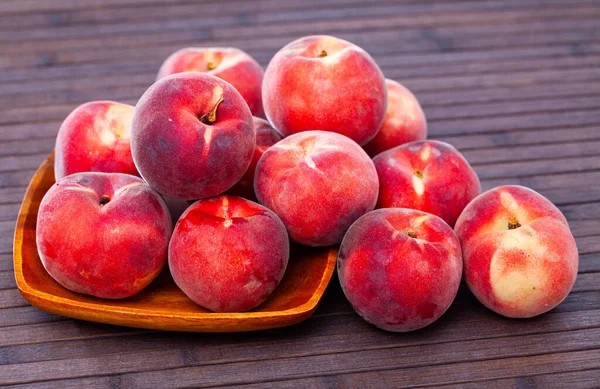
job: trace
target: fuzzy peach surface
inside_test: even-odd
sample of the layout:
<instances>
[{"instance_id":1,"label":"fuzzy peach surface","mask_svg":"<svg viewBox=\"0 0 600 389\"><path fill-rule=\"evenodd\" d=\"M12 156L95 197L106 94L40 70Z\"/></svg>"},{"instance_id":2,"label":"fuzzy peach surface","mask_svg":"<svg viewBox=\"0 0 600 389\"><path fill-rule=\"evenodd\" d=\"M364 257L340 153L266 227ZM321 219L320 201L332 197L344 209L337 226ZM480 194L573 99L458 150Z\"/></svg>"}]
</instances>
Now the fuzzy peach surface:
<instances>
[{"instance_id":1,"label":"fuzzy peach surface","mask_svg":"<svg viewBox=\"0 0 600 389\"><path fill-rule=\"evenodd\" d=\"M261 90L263 77L263 68L249 55L241 49L216 47L203 48L187 47L179 50L169 56L162 65L157 76L157 80L173 74L192 71L203 72L220 78L230 83L242 96L255 116L264 117L264 111L262 107L262 94Z\"/></svg>"},{"instance_id":2,"label":"fuzzy peach surface","mask_svg":"<svg viewBox=\"0 0 600 389\"><path fill-rule=\"evenodd\" d=\"M381 71L369 54L359 47L349 42L330 36L310 36L293 41L281 49L271 60L265 72L262 88L264 110L268 119L279 132L286 136L303 131L312 130L320 130L336 132L349 137L360 144L364 144L374 137L383 122L387 101L387 89Z\"/></svg>"},{"instance_id":3,"label":"fuzzy peach surface","mask_svg":"<svg viewBox=\"0 0 600 389\"><path fill-rule=\"evenodd\" d=\"M289 257L289 242L285 227L277 215L263 206L236 196L223 195L218 197L198 201L188 208L181 217L176 226L169 247L169 266L175 282L194 302L210 310L220 312L239 312L251 309L263 302L273 291L281 280L286 269Z\"/></svg>"},{"instance_id":4,"label":"fuzzy peach surface","mask_svg":"<svg viewBox=\"0 0 600 389\"><path fill-rule=\"evenodd\" d=\"M130 144L131 123L134 110L133 106L110 101L93 101L79 106L71 112L61 125L57 137L55 147L55 161L54 170L56 179L58 180L70 174L81 172L112 172L139 175L132 158Z\"/></svg>"},{"instance_id":5,"label":"fuzzy peach surface","mask_svg":"<svg viewBox=\"0 0 600 389\"><path fill-rule=\"evenodd\" d=\"M266 120L254 116L253 120L256 137L256 145L251 163L243 177L234 186L228 193L236 195L252 200L255 199L254 186L254 176L257 164L260 159L266 150L273 145L281 140L282 136L276 131L272 127Z\"/></svg>"},{"instance_id":6,"label":"fuzzy peach surface","mask_svg":"<svg viewBox=\"0 0 600 389\"><path fill-rule=\"evenodd\" d=\"M370 156L374 156L384 151L409 142L426 139L428 130L425 115L416 97L407 88L395 81L387 79L385 80L388 93L388 102L385 117L382 126L374 138L363 147Z\"/></svg>"},{"instance_id":7,"label":"fuzzy peach surface","mask_svg":"<svg viewBox=\"0 0 600 389\"><path fill-rule=\"evenodd\" d=\"M240 95L230 84L216 77L196 72L190 72L172 75L156 82L142 96L136 107L133 120L131 143L133 158L142 177L161 194L180 199L191 200L218 195L229 189L243 176L251 162L255 144L255 135L250 111Z\"/></svg>"},{"instance_id":8,"label":"fuzzy peach surface","mask_svg":"<svg viewBox=\"0 0 600 389\"><path fill-rule=\"evenodd\" d=\"M575 281L578 267L578 250L566 220L560 211L548 200L533 190L519 186L502 186L486 192L477 197L467 206L458 220L455 229L462 243L465 265L464 271L467 284L473 293L485 306L502 315L517 318L533 317L548 311L556 306L568 295Z\"/></svg>"},{"instance_id":9,"label":"fuzzy peach surface","mask_svg":"<svg viewBox=\"0 0 600 389\"><path fill-rule=\"evenodd\" d=\"M459 241L451 228L441 219L433 215L414 210L395 208L375 210L361 217L351 226L343 240L338 257L338 274L343 291L355 310L367 321L384 330L400 332L412 331L428 325L435 321L449 308L457 293L462 273L462 256Z\"/></svg>"},{"instance_id":10,"label":"fuzzy peach surface","mask_svg":"<svg viewBox=\"0 0 600 389\"><path fill-rule=\"evenodd\" d=\"M310 246L325 246L339 243L350 225L363 214L373 209L377 200L378 182L376 172L372 162L362 148L350 139L339 134L321 131L307 131L287 137L270 148L263 154L256 168L254 185L258 200L278 215L286 226L291 239L298 243Z\"/></svg>"},{"instance_id":11,"label":"fuzzy peach surface","mask_svg":"<svg viewBox=\"0 0 600 389\"><path fill-rule=\"evenodd\" d=\"M76 292L104 298L123 298L136 294L150 283L160 272L167 260L167 247L172 229L171 219L162 198L139 178L119 173L78 173L63 178L51 187L41 202L37 219L36 240L39 254L45 268L54 279L66 288Z\"/></svg>"},{"instance_id":12,"label":"fuzzy peach surface","mask_svg":"<svg viewBox=\"0 0 600 389\"><path fill-rule=\"evenodd\" d=\"M476 196L480 193L480 183L476 174L464 157L450 144L444 142L429 140L431 141L417 141L393 148L378 155L373 160L379 177L380 187L377 208L389 208L394 207L418 209L439 216L452 227L466 205Z\"/></svg>"}]
</instances>

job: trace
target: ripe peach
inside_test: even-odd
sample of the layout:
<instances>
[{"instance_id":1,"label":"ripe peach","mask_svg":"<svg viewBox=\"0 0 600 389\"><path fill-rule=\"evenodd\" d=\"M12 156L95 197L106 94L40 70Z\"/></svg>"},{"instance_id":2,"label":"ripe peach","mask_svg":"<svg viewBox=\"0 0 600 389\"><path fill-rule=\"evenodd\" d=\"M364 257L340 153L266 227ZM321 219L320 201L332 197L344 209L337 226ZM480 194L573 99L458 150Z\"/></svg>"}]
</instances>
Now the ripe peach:
<instances>
[{"instance_id":1,"label":"ripe peach","mask_svg":"<svg viewBox=\"0 0 600 389\"><path fill-rule=\"evenodd\" d=\"M416 97L406 88L394 80L385 79L388 93L388 105L383 123L379 131L373 139L363 147L370 156L374 156L384 151L406 143L418 140L423 140L427 138L427 122L423 111Z\"/></svg>"},{"instance_id":2,"label":"ripe peach","mask_svg":"<svg viewBox=\"0 0 600 389\"><path fill-rule=\"evenodd\" d=\"M298 243L310 246L325 246L339 243L348 227L362 215L374 208L377 198L378 183L377 174L371 160L360 146L347 137L332 132L316 131L307 131L285 138L267 150L260 159L255 172L255 192L260 202L272 210L282 219L292 240Z\"/></svg>"},{"instance_id":3,"label":"ripe peach","mask_svg":"<svg viewBox=\"0 0 600 389\"><path fill-rule=\"evenodd\" d=\"M482 304L501 315L516 318L527 318L542 314L557 306L569 293L575 281L578 267L578 253L575 241L570 231L567 221L557 207L544 197L531 189L519 186L501 186L488 191L475 198L464 210L457 222L455 229L460 239L463 251L465 280L469 288Z\"/></svg>"},{"instance_id":4,"label":"ripe peach","mask_svg":"<svg viewBox=\"0 0 600 389\"><path fill-rule=\"evenodd\" d=\"M81 172L112 172L139 175L135 166L131 155L130 140L131 123L134 110L133 106L111 101L96 101L83 104L70 113L60 127L56 141L54 170L56 181L70 174Z\"/></svg>"},{"instance_id":5,"label":"ripe peach","mask_svg":"<svg viewBox=\"0 0 600 389\"><path fill-rule=\"evenodd\" d=\"M347 136L362 145L373 138L381 126L385 115L387 100L387 92L382 72L369 54L359 47L349 42L330 36L308 36L292 42L281 49L272 59L265 72L262 88L264 109L267 117L274 127L285 136L307 130L320 130L336 132Z\"/></svg>"},{"instance_id":6,"label":"ripe peach","mask_svg":"<svg viewBox=\"0 0 600 389\"><path fill-rule=\"evenodd\" d=\"M198 201L186 210L176 225L169 248L169 267L176 283L190 299L202 306L215 312L237 312L249 310L261 304L273 291L283 277L289 258L289 241L284 225L275 213L258 204L236 196L222 195L222 196Z\"/></svg>"},{"instance_id":7,"label":"ripe peach","mask_svg":"<svg viewBox=\"0 0 600 389\"><path fill-rule=\"evenodd\" d=\"M446 143L438 141L415 141L386 151L376 156L373 160L378 173L380 185L377 208L389 208L393 207L417 209L439 216L452 227L466 205L476 196L480 193L480 183L477 175L462 155L452 146Z\"/></svg>"},{"instance_id":8,"label":"ripe peach","mask_svg":"<svg viewBox=\"0 0 600 389\"><path fill-rule=\"evenodd\" d=\"M156 82L145 92L136 106L133 121L131 139L132 154L136 165L143 178L155 189L162 194L170 197L189 200L217 195L229 189L243 176L251 161L255 145L255 135L250 111L239 93L228 83L213 76L197 72L189 72L172 75Z\"/></svg>"},{"instance_id":9,"label":"ripe peach","mask_svg":"<svg viewBox=\"0 0 600 389\"><path fill-rule=\"evenodd\" d=\"M237 89L248 105L253 115L263 117L261 87L263 78L263 69L252 57L240 49L234 48L198 48L191 47L181 49L170 55L163 63L158 73L157 81L172 74L193 71L204 72L225 80Z\"/></svg>"},{"instance_id":10,"label":"ripe peach","mask_svg":"<svg viewBox=\"0 0 600 389\"><path fill-rule=\"evenodd\" d=\"M343 291L357 313L371 324L388 331L403 332L415 330L433 323L448 309L455 297L459 287L462 273L462 255L459 241L452 229L439 217L416 210L395 208L375 210L361 217L351 226L343 240L338 257L338 274Z\"/></svg>"},{"instance_id":11,"label":"ripe peach","mask_svg":"<svg viewBox=\"0 0 600 389\"><path fill-rule=\"evenodd\" d=\"M117 173L88 173L72 174L58 181L48 191L41 202L37 219L36 238L38 251L43 265L50 275L64 287L75 292L111 299L130 297L147 286L160 272L167 260L167 248L172 229L172 223L166 206L161 197L138 177Z\"/></svg>"},{"instance_id":12,"label":"ripe peach","mask_svg":"<svg viewBox=\"0 0 600 389\"><path fill-rule=\"evenodd\" d=\"M256 166L261 157L267 149L282 139L282 136L272 128L270 124L265 120L260 118L254 117L253 120L256 137L256 144L253 156L252 161L245 174L229 192L229 193L249 199L255 199L254 189L253 185Z\"/></svg>"}]
</instances>

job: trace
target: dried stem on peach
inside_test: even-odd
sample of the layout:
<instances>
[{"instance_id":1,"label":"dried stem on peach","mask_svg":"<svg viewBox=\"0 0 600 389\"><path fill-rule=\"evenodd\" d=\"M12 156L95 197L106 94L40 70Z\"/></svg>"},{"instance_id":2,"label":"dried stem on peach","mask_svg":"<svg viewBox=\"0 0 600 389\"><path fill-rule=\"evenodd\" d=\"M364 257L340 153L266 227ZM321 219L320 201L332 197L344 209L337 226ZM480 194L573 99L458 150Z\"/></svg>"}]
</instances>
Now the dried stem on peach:
<instances>
[{"instance_id":1,"label":"dried stem on peach","mask_svg":"<svg viewBox=\"0 0 600 389\"><path fill-rule=\"evenodd\" d=\"M222 94L221 96L211 111L205 114L198 119L205 124L211 124L215 122L216 120L216 112L218 107L224 100L224 98Z\"/></svg>"},{"instance_id":2,"label":"dried stem on peach","mask_svg":"<svg viewBox=\"0 0 600 389\"><path fill-rule=\"evenodd\" d=\"M107 204L110 200L110 196L105 194L105 195L102 196L100 200L100 205L103 205Z\"/></svg>"},{"instance_id":3,"label":"dried stem on peach","mask_svg":"<svg viewBox=\"0 0 600 389\"><path fill-rule=\"evenodd\" d=\"M328 54L325 50L321 50L321 51L318 56L320 58L326 57Z\"/></svg>"},{"instance_id":4,"label":"dried stem on peach","mask_svg":"<svg viewBox=\"0 0 600 389\"><path fill-rule=\"evenodd\" d=\"M511 230L516 229L522 226L521 225L516 219L517 218L511 218L508 223L508 229Z\"/></svg>"}]
</instances>

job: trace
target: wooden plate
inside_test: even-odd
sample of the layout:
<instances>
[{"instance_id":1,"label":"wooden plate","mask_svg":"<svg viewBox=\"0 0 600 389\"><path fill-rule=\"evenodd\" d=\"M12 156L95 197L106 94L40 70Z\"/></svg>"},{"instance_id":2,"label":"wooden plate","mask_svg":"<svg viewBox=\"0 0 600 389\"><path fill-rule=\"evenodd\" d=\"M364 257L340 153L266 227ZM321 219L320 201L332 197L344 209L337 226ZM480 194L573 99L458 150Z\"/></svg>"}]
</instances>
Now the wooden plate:
<instances>
[{"instance_id":1,"label":"wooden plate","mask_svg":"<svg viewBox=\"0 0 600 389\"><path fill-rule=\"evenodd\" d=\"M33 305L45 311L78 319L142 328L181 331L212 332L231 332L259 330L286 326L300 322L311 316L320 300L331 278L336 262L337 248L310 249L297 246L293 246L287 271L281 283L267 301L253 310L242 313L213 313L200 307L187 298L175 284L167 269L150 285L140 293L130 298L119 300L107 300L78 294L65 289L51 278L42 266L35 243L37 211L43 196L55 182L53 170L54 154L52 152L37 171L29 185L19 213L14 240L14 266L17 285L24 297Z\"/></svg>"}]
</instances>

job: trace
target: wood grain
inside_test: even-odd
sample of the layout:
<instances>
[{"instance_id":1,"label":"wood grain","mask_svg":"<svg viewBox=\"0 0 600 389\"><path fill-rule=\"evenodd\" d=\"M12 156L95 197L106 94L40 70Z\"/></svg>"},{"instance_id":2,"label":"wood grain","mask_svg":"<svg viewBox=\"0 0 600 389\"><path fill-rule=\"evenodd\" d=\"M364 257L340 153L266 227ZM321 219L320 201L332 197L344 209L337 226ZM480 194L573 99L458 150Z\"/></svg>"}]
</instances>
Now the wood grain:
<instances>
[{"instance_id":1,"label":"wood grain","mask_svg":"<svg viewBox=\"0 0 600 389\"><path fill-rule=\"evenodd\" d=\"M600 4L594 0L415 1L411 0L252 1L232 0L195 2L187 0L7 0L0 3L0 386L23 388L149 388L154 387L343 388L433 387L448 388L597 388L600 381L600 154L600 71ZM572 293L555 310L532 320L510 320L497 316L479 304L463 284L451 309L434 325L412 334L392 334L374 329L355 314L340 289L335 275L312 317L291 327L237 334L193 334L137 329L75 320L43 312L30 305L18 291L14 275L12 240L19 208L29 182L54 145L54 137L63 119L74 107L89 100L112 99L134 104L153 79L164 56L183 46L238 46L253 55L264 66L279 47L300 35L335 34L360 44L379 62L386 77L397 79L415 92L428 116L430 137L453 143L472 163L486 188L509 183L527 184L556 203L568 219L580 252L579 276Z\"/></svg>"}]
</instances>

